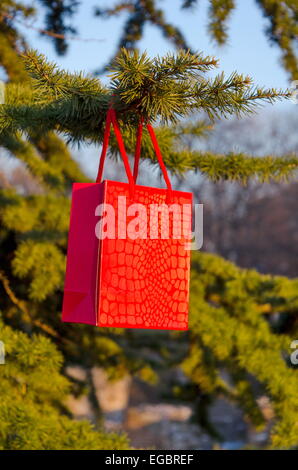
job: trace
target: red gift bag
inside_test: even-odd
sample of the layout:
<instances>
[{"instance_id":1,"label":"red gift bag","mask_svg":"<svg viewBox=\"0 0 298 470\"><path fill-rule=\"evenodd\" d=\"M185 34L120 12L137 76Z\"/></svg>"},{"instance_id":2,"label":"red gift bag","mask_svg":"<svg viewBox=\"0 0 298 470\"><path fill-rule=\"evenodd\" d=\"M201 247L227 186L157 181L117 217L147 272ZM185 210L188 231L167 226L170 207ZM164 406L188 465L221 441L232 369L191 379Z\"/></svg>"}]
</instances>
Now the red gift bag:
<instances>
[{"instance_id":1,"label":"red gift bag","mask_svg":"<svg viewBox=\"0 0 298 470\"><path fill-rule=\"evenodd\" d=\"M136 185L141 144L142 123L139 124L134 169L132 174L114 109L110 109L107 116L102 153L96 183L74 183L73 188L62 318L64 322L86 323L99 326L160 329L186 330L188 326L190 251L192 193L173 191L152 126L147 126L167 187L163 189ZM106 180L102 182L103 167L112 123L128 179L128 183Z\"/></svg>"}]
</instances>

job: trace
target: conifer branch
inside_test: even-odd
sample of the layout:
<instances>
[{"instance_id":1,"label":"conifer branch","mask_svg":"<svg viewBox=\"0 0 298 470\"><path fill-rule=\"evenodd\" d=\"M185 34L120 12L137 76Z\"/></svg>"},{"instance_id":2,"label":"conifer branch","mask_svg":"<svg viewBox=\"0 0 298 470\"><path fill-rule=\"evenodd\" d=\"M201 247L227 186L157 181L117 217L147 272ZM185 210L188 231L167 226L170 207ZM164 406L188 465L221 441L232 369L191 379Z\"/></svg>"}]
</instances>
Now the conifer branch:
<instances>
[{"instance_id":1,"label":"conifer branch","mask_svg":"<svg viewBox=\"0 0 298 470\"><path fill-rule=\"evenodd\" d=\"M19 131L25 132L38 148L38 141L33 136L45 135L50 131L58 131L74 142L89 141L102 142L106 111L112 100L117 111L128 151L133 154L135 129L140 115L151 121L159 119L172 122L172 127L158 127L157 133L166 164L170 170L180 175L189 170L199 171L215 181L221 178L246 182L250 178L257 178L262 181L286 179L297 171L297 156L291 155L280 158L269 156L262 158L251 158L243 153L224 155L215 155L209 152L187 151L183 145L183 126L177 124L178 117L197 111L205 111L211 120L224 116L248 114L254 111L260 102L270 102L289 97L289 93L273 89L265 89L253 86L250 78L233 72L227 79L222 72L213 79L205 79L202 74L218 64L214 58L182 51L176 55L170 54L161 58L150 59L144 54L123 50L111 69L111 89L105 88L97 78L85 76L81 73L73 74L59 70L56 64L48 63L44 56L30 50L25 57L26 67L31 76L33 88L28 83L23 87L9 84L6 88L6 103L0 109L0 128L2 132L2 141L9 150L17 153L33 172L47 183L58 187L63 181L61 173L36 156L36 150L17 136ZM143 142L143 155L155 162L152 146L145 131ZM117 154L117 146L112 137L111 154ZM74 166L72 177L78 174ZM195 125L191 131L195 136ZM50 154L43 152L44 157ZM64 150L65 158L69 158Z\"/></svg>"},{"instance_id":2,"label":"conifer branch","mask_svg":"<svg viewBox=\"0 0 298 470\"><path fill-rule=\"evenodd\" d=\"M271 155L267 155L258 157L249 155L242 152L230 152L226 154L217 154L212 152L187 149L186 137L192 137L192 143L196 137L206 137L210 131L210 126L205 122L199 122L193 125L178 125L167 127L160 126L156 128L156 133L166 166L172 173L182 177L189 171L197 172L202 174L212 181L226 180L243 182L245 184L252 178L261 182L278 181L286 181L297 174L298 168L298 156L295 154L285 155L281 157ZM158 166L152 144L146 130L144 130L142 144L142 160L147 159L158 168ZM135 132L132 130L128 130L124 133L127 151L133 156L135 145ZM118 154L118 146L113 134L110 143L110 154L115 158Z\"/></svg>"},{"instance_id":3,"label":"conifer branch","mask_svg":"<svg viewBox=\"0 0 298 470\"><path fill-rule=\"evenodd\" d=\"M291 338L286 335L277 335L272 332L269 325L263 318L264 305L268 311L268 303L272 313L297 315L298 307L297 287L298 283L297 278L291 281L285 278L262 275L252 270L241 270L231 263L211 254L194 253L192 261L193 274L191 288L191 307L193 313L191 319L191 340L208 350L209 360L213 365L213 374L217 372L223 360L236 381L235 385L237 389L237 379L251 374L263 385L265 393L271 398L275 414L275 425L271 432L272 446L276 448L287 448L297 445L297 429L298 407L297 390L298 382L297 377L287 363L286 358L290 353ZM184 371L194 382L198 381L196 362L193 355L185 357ZM204 381L204 371L200 370L198 384L203 390L208 381L208 372L206 368ZM249 414L254 412L255 406L253 401L247 407ZM283 393L282 384L287 384L287 392ZM283 432L285 428L290 429L288 433Z\"/></svg>"},{"instance_id":4,"label":"conifer branch","mask_svg":"<svg viewBox=\"0 0 298 470\"><path fill-rule=\"evenodd\" d=\"M15 304L27 317L28 319L28 312L26 307L25 306L24 302L18 299L12 290L8 279L5 275L3 271L0 271L0 280L7 295L13 304Z\"/></svg>"},{"instance_id":5,"label":"conifer branch","mask_svg":"<svg viewBox=\"0 0 298 470\"><path fill-rule=\"evenodd\" d=\"M145 26L149 24L156 26L167 39L178 49L190 50L190 46L181 32L174 24L168 22L163 11L158 9L155 0L130 0L117 2L115 6L110 6L106 8L97 8L96 15L103 19L110 18L124 13L128 16L124 25L115 55L116 57L122 47L132 50L137 48L138 43L144 35ZM297 79L298 75L297 48L298 29L297 24L297 0L255 0L261 11L267 20L268 26L265 33L270 42L278 45L281 51L283 64L293 80ZM234 0L209 0L208 20L207 24L209 35L219 45L227 44L228 36L228 21L238 5ZM190 10L192 14L196 13L195 7L199 4L199 0L181 0L181 9Z\"/></svg>"},{"instance_id":6,"label":"conifer branch","mask_svg":"<svg viewBox=\"0 0 298 470\"><path fill-rule=\"evenodd\" d=\"M2 190L0 204L1 232L1 263L9 269L8 274L0 272L0 281L4 290L5 322L14 324L14 329L1 323L1 340L5 341L10 367L1 368L0 448L64 448L125 449L129 447L125 437L95 431L86 423L74 421L65 416L63 400L69 391L69 384L59 372L63 361L73 361L88 369L99 364L113 379L127 373L153 381L162 368L182 367L189 380L187 385L196 400L203 395L208 403L221 394L240 405L255 425L263 422L252 381L270 400L275 413L272 442L276 448L297 447L297 378L289 363L290 336L296 329L287 323L288 335L272 332L271 323L277 314L283 323L288 317L294 322L298 312L297 280L263 275L251 270L240 269L218 256L193 252L191 288L190 333L173 337L166 334L161 342L154 336L122 330L103 330L61 324L60 315L70 203L70 182L87 180L71 157L59 133L76 142L87 141L101 143L107 107L113 98L129 154L134 154L136 125L141 114L148 120L157 122L157 136L167 167L180 176L191 170L205 175L212 180L227 179L246 182L251 177L263 181L286 178L298 171L296 155L253 157L240 153L218 154L196 150L196 139L207 135L211 125L207 120L178 121L192 112L205 111L210 119L253 112L260 103L288 97L288 93L255 87L249 78L236 73L226 77L220 73L214 78L206 78L206 73L217 66L216 59L185 51L150 60L146 55L123 51L111 67L111 86L105 88L99 80L81 73L71 74L51 64L42 56L30 51L25 59L28 74L18 55L27 47L11 19L3 17L0 21L0 60L8 76L5 104L0 107L0 144L23 163L40 183L41 193L21 195L11 187ZM178 46L187 49L183 35L165 19L151 0L133 0L119 3L111 14L127 11L128 17L122 37L130 50L135 47L148 21L157 26ZM293 12L294 1L260 0L267 8L269 21L273 20L273 33L289 60L288 69L293 66L295 58L292 47L297 36ZM72 6L76 1L58 2L40 0L46 8L48 25L47 30L56 31L56 45L62 53L66 45L65 5ZM228 21L234 2L214 0L210 27L219 42L225 41ZM156 164L150 140L145 130L141 156ZM64 357L45 336L25 335L17 329L37 330L52 336ZM4 0L0 8L25 15L14 0ZM117 155L117 146L112 132L110 154ZM182 0L184 8L194 6L196 0ZM222 374L223 366L231 381L227 384ZM159 125L160 120L171 125ZM200 400L200 411L205 406Z\"/></svg>"},{"instance_id":7,"label":"conifer branch","mask_svg":"<svg viewBox=\"0 0 298 470\"><path fill-rule=\"evenodd\" d=\"M15 136L7 135L2 135L1 141L2 145L19 159L24 162L33 175L46 185L62 188L63 178L61 174L58 169L50 165L45 161L38 155L34 146L27 141L23 140L20 136L16 134Z\"/></svg>"},{"instance_id":8,"label":"conifer branch","mask_svg":"<svg viewBox=\"0 0 298 470\"><path fill-rule=\"evenodd\" d=\"M17 297L11 288L8 278L5 275L3 271L0 271L0 280L7 295L12 303L18 307L21 311L23 315L21 320L30 325L34 325L49 335L55 338L59 337L58 333L52 328L48 325L44 323L37 319L33 319L29 312L25 302L17 298ZM69 340L61 338L63 342L63 340L67 341Z\"/></svg>"},{"instance_id":9,"label":"conifer branch","mask_svg":"<svg viewBox=\"0 0 298 470\"><path fill-rule=\"evenodd\" d=\"M182 51L175 56L169 55L163 58L149 59L145 54L131 53L123 50L111 69L111 89L106 89L97 78L85 77L82 73L72 74L58 69L56 65L48 62L44 56L31 51L26 56L26 66L33 80L34 86L34 93L27 97L27 104L22 106L8 104L1 106L0 119L0 132L18 130L35 133L38 127L42 131L57 130L64 133L71 139L77 140L90 139L100 141L102 137L102 127L107 109L112 100L118 112L118 118L124 125L135 126L139 115L150 121L161 120L167 123L175 123L179 118L187 115L192 111L206 111L211 119L222 116L247 114L254 111L258 102L267 101L271 102L291 96L288 91L284 92L273 89L262 89L253 87L249 78L235 73L226 79L222 73L213 79L204 79L202 74L218 64L215 59ZM10 90L7 86L8 103L13 102L9 96Z\"/></svg>"},{"instance_id":10,"label":"conifer branch","mask_svg":"<svg viewBox=\"0 0 298 470\"><path fill-rule=\"evenodd\" d=\"M221 45L226 43L228 37L227 30L227 22L231 14L235 7L235 0L210 0L209 11L209 16L210 20L208 25L208 29L211 37L215 39L217 43Z\"/></svg>"}]
</instances>

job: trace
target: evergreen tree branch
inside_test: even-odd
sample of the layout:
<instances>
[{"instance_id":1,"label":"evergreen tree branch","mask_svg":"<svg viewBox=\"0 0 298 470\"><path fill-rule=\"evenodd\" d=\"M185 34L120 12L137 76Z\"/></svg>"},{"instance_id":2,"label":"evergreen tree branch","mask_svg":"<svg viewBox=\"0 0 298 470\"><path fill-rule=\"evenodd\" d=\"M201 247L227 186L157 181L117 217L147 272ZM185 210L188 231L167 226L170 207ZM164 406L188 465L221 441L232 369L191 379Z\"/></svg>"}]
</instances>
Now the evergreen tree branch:
<instances>
[{"instance_id":1,"label":"evergreen tree branch","mask_svg":"<svg viewBox=\"0 0 298 470\"><path fill-rule=\"evenodd\" d=\"M57 1L47 0L39 0L40 4L44 7L46 12L45 17L45 32L47 33L51 32L57 54L63 55L67 52L68 44L66 34L70 33L74 36L77 32L76 30L72 25L72 23L66 23L67 18L71 19L77 11L77 9L80 3L78 0L61 0Z\"/></svg>"},{"instance_id":2,"label":"evergreen tree branch","mask_svg":"<svg viewBox=\"0 0 298 470\"><path fill-rule=\"evenodd\" d=\"M221 45L226 43L228 37L226 24L232 12L235 8L235 4L234 0L210 0L209 13L210 20L208 25L208 29L211 37L215 39L217 43Z\"/></svg>"},{"instance_id":3,"label":"evergreen tree branch","mask_svg":"<svg viewBox=\"0 0 298 470\"><path fill-rule=\"evenodd\" d=\"M256 1L264 15L270 22L266 32L271 42L278 44L278 45L282 51L282 61L285 69L289 71L293 80L298 79L298 61L297 57L298 35L298 8L296 0L256 0Z\"/></svg>"},{"instance_id":4,"label":"evergreen tree branch","mask_svg":"<svg viewBox=\"0 0 298 470\"><path fill-rule=\"evenodd\" d=\"M129 53L123 50L113 67L111 74L112 81L110 90L103 87L99 80L79 74L70 74L57 68L55 64L48 63L44 57L31 51L26 58L26 65L35 83L35 90L31 97L32 101L26 105L20 106L9 104L2 106L0 117L0 131L10 131L17 130L37 132L38 125L41 131L56 130L63 132L72 139L81 140L88 138L98 142L102 137L102 126L108 106L113 100L120 121L127 125L136 125L139 115L150 121L160 119L165 122L177 122L178 118L185 116L192 111L205 111L211 119L219 116L248 114L255 110L257 103L267 101L271 103L279 99L290 97L290 93L272 89L265 90L253 87L249 78L235 73L226 79L222 73L214 79L205 80L201 74L218 63L212 58L181 51L175 56L167 56L163 58L149 59L145 54ZM9 97L10 90L7 86L8 103L13 101Z\"/></svg>"},{"instance_id":5,"label":"evergreen tree branch","mask_svg":"<svg viewBox=\"0 0 298 470\"><path fill-rule=\"evenodd\" d=\"M183 34L180 29L167 21L164 14L163 10L157 7L156 0L134 0L129 2L121 2L110 8L96 8L95 11L96 16L106 18L117 16L123 12L129 12L129 16L123 28L122 34L120 38L116 52L112 60L97 73L102 73L117 57L120 50L124 48L131 51L136 49L137 42L143 37L144 28L148 23L159 28L165 38L174 44L176 48L186 50L191 50Z\"/></svg>"},{"instance_id":6,"label":"evergreen tree branch","mask_svg":"<svg viewBox=\"0 0 298 470\"><path fill-rule=\"evenodd\" d=\"M199 171L213 181L219 181L220 179L234 181L240 181L246 184L249 179L256 179L262 182L267 182L271 180L279 181L286 180L297 175L298 165L298 157L295 155L286 155L282 157L270 156L254 157L241 153L230 153L226 155L217 154L213 154L209 152L192 152L191 157L191 163L192 169Z\"/></svg>"},{"instance_id":7,"label":"evergreen tree branch","mask_svg":"<svg viewBox=\"0 0 298 470\"><path fill-rule=\"evenodd\" d=\"M17 36L16 31L0 19L0 62L2 66L6 72L11 82L23 82L28 80L28 75L25 70L24 64L21 60L19 54L19 47L18 34Z\"/></svg>"},{"instance_id":8,"label":"evergreen tree branch","mask_svg":"<svg viewBox=\"0 0 298 470\"><path fill-rule=\"evenodd\" d=\"M199 126L183 126L182 131L180 126L165 127L161 126L156 128L156 133L159 144L166 166L172 173L182 177L189 171L200 173L213 181L225 180L238 181L246 184L249 180L254 179L262 182L277 181L285 181L297 174L298 166L298 156L295 154L279 157L272 155L267 155L258 157L249 155L242 152L231 152L227 154L217 154L212 152L186 149L187 143L185 140L188 136L192 136L192 141L198 137L197 132L201 138L203 133L207 134L210 130L210 125L199 123ZM147 132L144 129L142 144L142 160L149 160L152 164L158 168L156 157L151 141ZM124 135L127 151L132 155L134 154L135 142L135 134L134 130L127 130ZM110 155L114 158L118 156L118 146L114 136L112 134L110 144Z\"/></svg>"},{"instance_id":9,"label":"evergreen tree branch","mask_svg":"<svg viewBox=\"0 0 298 470\"><path fill-rule=\"evenodd\" d=\"M156 7L156 1L148 0L132 0L128 2L122 1L114 6L105 9L100 8L95 11L98 17L105 19L125 13L129 15L124 25L115 58L122 47L132 50L137 48L138 42L142 39L146 25L150 24L159 28L163 35L179 49L187 50L191 48L187 43L179 28L168 22L165 18L164 12ZM297 48L297 40L298 34L297 27L298 21L297 4L296 0L255 0L268 22L266 33L269 41L278 45L282 53L282 59L284 67L289 73L292 79L297 79L298 75ZM236 2L232 0L209 0L208 19L208 33L220 46L228 41L228 30L227 25L231 15L236 8ZM198 0L181 0L181 9L189 10L193 13Z\"/></svg>"},{"instance_id":10,"label":"evergreen tree branch","mask_svg":"<svg viewBox=\"0 0 298 470\"><path fill-rule=\"evenodd\" d=\"M85 174L80 168L78 163L73 159L69 150L65 142L54 133L47 133L44 137L34 136L30 136L30 141L35 147L44 160L61 175L63 176L64 182L65 185L70 187L74 181L78 181L85 182L89 181Z\"/></svg>"},{"instance_id":11,"label":"evergreen tree branch","mask_svg":"<svg viewBox=\"0 0 298 470\"><path fill-rule=\"evenodd\" d=\"M61 174L58 169L53 167L46 162L38 155L34 146L29 142L22 139L17 135L13 136L9 135L2 135L1 142L3 146L18 158L25 163L28 168L32 173L36 177L43 183L54 187L58 187L62 188L63 179Z\"/></svg>"},{"instance_id":12,"label":"evergreen tree branch","mask_svg":"<svg viewBox=\"0 0 298 470\"><path fill-rule=\"evenodd\" d=\"M108 433L102 430L97 430L87 421L75 421L71 419L69 411L66 407L65 402L71 390L71 384L61 373L63 358L61 354L50 340L40 335L35 335L31 337L20 331L15 330L1 322L1 339L5 344L7 365L0 370L1 385L0 430L0 450L48 450L53 449L78 450L97 449L112 450L119 449L126 450L130 449L126 435L114 433Z\"/></svg>"},{"instance_id":13,"label":"evergreen tree branch","mask_svg":"<svg viewBox=\"0 0 298 470\"><path fill-rule=\"evenodd\" d=\"M78 142L85 140L96 142L102 142L106 111L112 99L116 108L128 151L133 154L135 129L140 114L149 120L159 119L176 122L178 116L185 116L191 111L205 111L211 119L232 114L240 115L253 112L259 102L269 101L271 103L278 99L287 98L290 93L272 89L266 90L252 86L250 78L234 73L226 78L221 74L212 79L203 79L202 74L218 63L212 58L181 51L178 55L168 55L162 58L150 59L145 54L131 53L124 50L113 65L111 90L103 87L98 79L59 70L55 64L48 63L44 56L30 51L26 57L26 66L31 75L34 85L33 89L26 85L23 90L16 85L8 85L6 92L6 103L0 111L0 125L5 146L11 151L18 151L21 159L28 165L32 172L49 184L59 185L56 175L60 178L64 163L59 163L58 154L62 149L54 135L47 132L55 130L67 136L70 140ZM284 179L294 174L297 169L297 159L295 155L280 157L253 158L241 153L232 153L228 155L215 155L209 152L188 151L183 148L183 133L189 134L190 130L175 124L170 128L157 128L158 139L168 168L175 173L180 175L189 170L199 171L214 180L225 179L246 181L256 177L263 181ZM35 155L36 151L17 137L18 130L24 131L47 159L50 153L44 147L50 147L55 169ZM143 155L155 163L155 157L146 132L143 141ZM69 156L63 148L65 167L71 172L69 182L76 176L83 176L77 172L77 165L71 165ZM47 133L48 143L44 139L41 147L33 136ZM116 144L112 137L111 146L111 153L115 155L117 151ZM59 148L53 153L52 139ZM17 136L8 138L9 132L13 133Z\"/></svg>"},{"instance_id":14,"label":"evergreen tree branch","mask_svg":"<svg viewBox=\"0 0 298 470\"><path fill-rule=\"evenodd\" d=\"M3 271L0 271L0 280L7 295L12 303L17 306L22 313L22 321L31 326L33 325L47 334L55 338L59 338L59 335L51 326L46 324L42 322L38 319L33 319L29 312L28 308L25 302L17 298L17 297L11 288L10 283ZM67 341L67 339L60 338L63 341Z\"/></svg>"},{"instance_id":15,"label":"evergreen tree branch","mask_svg":"<svg viewBox=\"0 0 298 470\"><path fill-rule=\"evenodd\" d=\"M224 360L227 369L242 376L245 372L251 374L264 386L267 393L271 398L276 415L274 428L272 430L272 446L278 448L287 448L297 445L297 426L298 406L297 393L298 379L286 361L286 354L290 354L291 337L273 334L267 321L265 321L262 314L265 308L271 307L273 312L281 314L291 312L296 316L298 311L297 279L290 281L285 278L261 275L251 270L241 270L230 263L214 255L193 253L191 293L191 335L193 340L203 344L218 363L218 368ZM195 380L196 369L190 359L186 359L184 371ZM283 388L282 384L287 384L287 393ZM249 409L254 403L247 403ZM286 427L290 430L284 433Z\"/></svg>"}]
</instances>

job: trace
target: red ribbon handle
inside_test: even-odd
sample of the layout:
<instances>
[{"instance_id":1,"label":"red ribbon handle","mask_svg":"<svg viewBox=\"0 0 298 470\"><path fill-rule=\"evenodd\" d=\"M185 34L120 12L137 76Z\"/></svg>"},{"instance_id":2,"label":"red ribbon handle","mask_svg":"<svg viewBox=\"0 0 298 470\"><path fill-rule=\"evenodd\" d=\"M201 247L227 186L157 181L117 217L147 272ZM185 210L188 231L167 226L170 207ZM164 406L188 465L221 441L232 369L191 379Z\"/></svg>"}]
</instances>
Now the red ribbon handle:
<instances>
[{"instance_id":1,"label":"red ribbon handle","mask_svg":"<svg viewBox=\"0 0 298 470\"><path fill-rule=\"evenodd\" d=\"M124 164L130 187L131 194L134 194L134 190L137 178L140 158L143 127L143 119L142 117L138 126L136 143L133 175L130 168L128 157L125 148L120 129L117 120L115 110L110 108L107 114L106 124L104 133L103 144L98 172L96 180L97 184L102 182L104 164L110 136L111 125L112 123L118 144L120 153ZM147 129L149 133L156 155L159 164L168 190L167 197L168 204L172 199L173 190L161 153L153 127L149 124L146 125Z\"/></svg>"},{"instance_id":2,"label":"red ribbon handle","mask_svg":"<svg viewBox=\"0 0 298 470\"><path fill-rule=\"evenodd\" d=\"M140 159L141 147L142 138L143 126L144 119L141 116L139 123L137 131L136 143L134 161L134 168L133 173L134 181L136 184L136 182L138 175L139 163Z\"/></svg>"},{"instance_id":3,"label":"red ribbon handle","mask_svg":"<svg viewBox=\"0 0 298 470\"><path fill-rule=\"evenodd\" d=\"M157 158L159 164L166 184L168 191L167 198L167 202L170 202L172 199L172 195L173 191L166 167L163 161L162 155L159 147L155 133L153 127L149 124L147 124L147 128L152 141L152 142Z\"/></svg>"},{"instance_id":4,"label":"red ribbon handle","mask_svg":"<svg viewBox=\"0 0 298 470\"><path fill-rule=\"evenodd\" d=\"M120 129L117 120L115 110L112 108L110 108L107 113L106 124L104 134L103 144L98 172L96 180L97 183L101 183L102 181L104 165L110 136L111 124L113 124L115 134L118 144L120 154L124 163L125 170L127 175L130 187L131 194L133 194L135 185L134 179L131 171L127 154L125 148Z\"/></svg>"}]
</instances>

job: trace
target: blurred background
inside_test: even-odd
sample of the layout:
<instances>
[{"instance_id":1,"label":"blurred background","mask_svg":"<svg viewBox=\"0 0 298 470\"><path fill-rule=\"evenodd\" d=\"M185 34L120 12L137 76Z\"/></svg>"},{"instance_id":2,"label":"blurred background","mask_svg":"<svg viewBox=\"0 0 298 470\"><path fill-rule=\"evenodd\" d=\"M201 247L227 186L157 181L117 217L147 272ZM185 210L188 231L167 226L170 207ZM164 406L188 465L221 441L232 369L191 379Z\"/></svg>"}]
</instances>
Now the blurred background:
<instances>
[{"instance_id":1,"label":"blurred background","mask_svg":"<svg viewBox=\"0 0 298 470\"><path fill-rule=\"evenodd\" d=\"M239 336L245 323L253 330L264 327L264 339L252 345L252 336L243 336L242 347L228 336L229 324L223 330L210 323L211 340L207 340L208 322L204 331L194 325L193 335L161 332L90 332L91 326L59 326L63 279L58 281L46 298L38 299L26 293L34 276L31 269L20 276L9 267L25 232L10 225L6 204L1 203L1 268L10 282L1 286L1 307L4 324L29 336L36 333L50 338L61 355L57 366L70 385L58 407L48 398L56 413L80 421L88 420L98 429L127 433L132 447L167 449L216 449L265 448L271 445L271 433L275 423L281 421L276 440L276 447L290 448L298 446L295 388L297 381L297 370L289 363L290 343L298 337L297 308L298 236L297 202L298 198L297 175L287 181L259 181L256 177L244 181L212 181L201 173L186 172L181 179L173 175L174 187L192 191L196 201L204 204L204 243L202 251L211 255L196 264L192 275L204 286L203 294L194 290L192 294L194 323L204 320L202 298L213 306L220 306L229 317L239 323ZM15 2L4 2L0 9L2 34L0 78L5 82L12 79L4 49L3 28L10 26L18 38L18 47L22 50L22 40L62 68L92 74L108 85L108 73L102 70L115 54L121 41L127 46L129 40L125 38L134 14L136 5L161 10L167 23L179 28L188 47L220 59L220 67L227 75L235 71L251 76L257 85L286 90L296 77L294 68L283 63L284 50L269 31L276 18L274 9L266 15L263 1L232 2L186 1L127 2L130 8L123 3L89 0L75 2L21 1L22 6L36 9L33 14L16 13ZM188 137L187 147L206 153L227 155L231 152L241 152L252 157L293 155L298 152L298 107L292 101L284 100L274 105L264 104L258 113L241 119L234 117L213 122L203 137ZM45 195L45 190L27 164L4 145L0 151L2 200L12 190L23 199ZM132 45L152 57L176 50L175 35L150 20L143 23ZM99 145L83 143L79 146L70 143L68 151L87 178L95 179L100 151ZM56 338L17 312L21 307L10 298L14 295L31 309L33 319L40 318L59 334ZM140 168L139 184L160 186L160 174L144 160ZM111 179L126 179L120 163L109 159L105 175ZM288 389L277 390L273 372L277 362L284 373L279 379L286 381L289 373ZM66 442L43 444L36 436L36 443L28 443L24 434L19 440L25 445L67 447ZM281 417L286 397L293 392L292 416ZM212 15L224 19L223 36L210 25ZM245 357L251 350L260 351L260 358L254 357L254 365L245 366ZM42 399L37 405L32 397L32 407L44 415ZM233 344L227 353L216 349L231 340ZM259 319L251 323L245 318L250 308L252 319L258 310ZM60 336L74 339L74 344L62 345ZM65 36L65 40L43 32L47 30ZM34 210L29 206L24 221L29 220ZM63 14L53 8L55 4L66 7ZM297 29L297 11L293 1L294 23ZM262 356L263 347L272 359L266 363L266 355ZM3 448L14 446L6 438ZM76 439L68 447L79 448ZM59 430L53 416L53 430ZM288 426L292 434L287 443ZM65 240L61 245L65 253Z\"/></svg>"}]
</instances>

